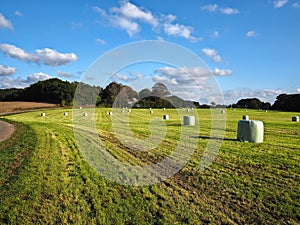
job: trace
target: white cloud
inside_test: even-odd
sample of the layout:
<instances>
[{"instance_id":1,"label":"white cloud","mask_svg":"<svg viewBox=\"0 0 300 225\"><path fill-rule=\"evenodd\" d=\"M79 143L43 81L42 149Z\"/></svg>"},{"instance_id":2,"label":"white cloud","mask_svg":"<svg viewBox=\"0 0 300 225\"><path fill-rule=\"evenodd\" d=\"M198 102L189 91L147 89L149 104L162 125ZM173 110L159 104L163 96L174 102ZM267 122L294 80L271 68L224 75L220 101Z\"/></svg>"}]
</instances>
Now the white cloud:
<instances>
[{"instance_id":1,"label":"white cloud","mask_svg":"<svg viewBox=\"0 0 300 225\"><path fill-rule=\"evenodd\" d=\"M15 15L20 16L22 16L22 13L20 11L16 10L15 13Z\"/></svg>"},{"instance_id":2,"label":"white cloud","mask_svg":"<svg viewBox=\"0 0 300 225\"><path fill-rule=\"evenodd\" d=\"M183 67L179 68L165 67L156 69L152 78L153 82L160 82L165 84L173 95L176 95L185 99L198 100L201 96L201 98L205 97L202 91L207 88L209 88L208 82L213 76L212 72L208 68L202 67Z\"/></svg>"},{"instance_id":3,"label":"white cloud","mask_svg":"<svg viewBox=\"0 0 300 225\"><path fill-rule=\"evenodd\" d=\"M39 81L41 81L46 80L51 78L52 77L47 74L40 72L39 73L35 73L28 76L26 82L30 84L35 83Z\"/></svg>"},{"instance_id":4,"label":"white cloud","mask_svg":"<svg viewBox=\"0 0 300 225\"><path fill-rule=\"evenodd\" d=\"M252 90L245 88L241 89L233 90L228 90L224 92L225 103L228 104L236 103L239 100L245 98L257 98L262 101L265 102L269 102L272 104L275 100L278 95L284 93L283 91L279 89L277 90Z\"/></svg>"},{"instance_id":5,"label":"white cloud","mask_svg":"<svg viewBox=\"0 0 300 225\"><path fill-rule=\"evenodd\" d=\"M297 87L296 92L300 92L300 88L298 88Z\"/></svg>"},{"instance_id":6,"label":"white cloud","mask_svg":"<svg viewBox=\"0 0 300 225\"><path fill-rule=\"evenodd\" d=\"M166 15L162 14L158 16L154 15L151 11L137 6L125 0L120 2L121 5L118 7L113 7L108 10L108 12L96 6L92 7L93 10L97 12L105 18L111 26L117 27L121 29L126 31L129 36L132 37L142 31L142 22L150 25L154 31L158 33L162 30L169 36L181 37L193 42L201 40L200 38L195 38L193 35L193 31L194 31L192 27L180 24L173 22L178 18L174 15L170 14Z\"/></svg>"},{"instance_id":7,"label":"white cloud","mask_svg":"<svg viewBox=\"0 0 300 225\"><path fill-rule=\"evenodd\" d=\"M273 1L274 8L280 8L284 6L284 5L288 3L289 0L277 0Z\"/></svg>"},{"instance_id":8,"label":"white cloud","mask_svg":"<svg viewBox=\"0 0 300 225\"><path fill-rule=\"evenodd\" d=\"M221 7L216 4L212 4L210 5L206 5L201 7L202 10L205 10L211 12L219 12L223 14L228 15L238 14L239 12L239 10L235 8L227 7Z\"/></svg>"},{"instance_id":9,"label":"white cloud","mask_svg":"<svg viewBox=\"0 0 300 225\"><path fill-rule=\"evenodd\" d=\"M135 34L140 32L141 30L141 29L138 23L135 22L124 17L111 16L109 19L111 24L124 30L125 30L130 37L134 36Z\"/></svg>"},{"instance_id":10,"label":"white cloud","mask_svg":"<svg viewBox=\"0 0 300 225\"><path fill-rule=\"evenodd\" d=\"M73 53L60 53L55 50L47 48L43 48L45 49L37 49L35 52L41 62L42 61L45 65L54 66L58 66L67 64L73 61L77 61L78 57Z\"/></svg>"},{"instance_id":11,"label":"white cloud","mask_svg":"<svg viewBox=\"0 0 300 225\"><path fill-rule=\"evenodd\" d=\"M101 45L105 45L106 43L106 41L102 39L98 38L97 37L96 42Z\"/></svg>"},{"instance_id":12,"label":"white cloud","mask_svg":"<svg viewBox=\"0 0 300 225\"><path fill-rule=\"evenodd\" d=\"M212 35L212 39L213 38L215 39L219 37L219 32L218 31L214 31Z\"/></svg>"},{"instance_id":13,"label":"white cloud","mask_svg":"<svg viewBox=\"0 0 300 225\"><path fill-rule=\"evenodd\" d=\"M130 72L132 71L128 72L128 75L121 73L117 73L113 75L112 80L118 82L131 82L136 80L143 79L144 77L144 75L138 72Z\"/></svg>"},{"instance_id":14,"label":"white cloud","mask_svg":"<svg viewBox=\"0 0 300 225\"><path fill-rule=\"evenodd\" d=\"M20 59L18 60L30 62L36 62L36 64L39 60L37 56L31 53L28 53L24 51L24 50L13 45L7 44L0 44L0 50L5 54L13 58Z\"/></svg>"},{"instance_id":15,"label":"white cloud","mask_svg":"<svg viewBox=\"0 0 300 225\"><path fill-rule=\"evenodd\" d=\"M73 53L60 53L55 50L47 48L42 49L38 49L33 53L28 53L24 51L24 50L13 45L7 44L0 44L0 50L5 54L13 58L14 58L18 59L22 61L38 63L42 62L46 65L53 66L58 66L67 64L78 59L76 55Z\"/></svg>"},{"instance_id":16,"label":"white cloud","mask_svg":"<svg viewBox=\"0 0 300 225\"><path fill-rule=\"evenodd\" d=\"M251 30L246 33L246 37L253 37L257 36L257 34L255 30Z\"/></svg>"},{"instance_id":17,"label":"white cloud","mask_svg":"<svg viewBox=\"0 0 300 225\"><path fill-rule=\"evenodd\" d=\"M1 12L0 15L0 28L7 28L13 30L13 26L10 21L6 18L5 17Z\"/></svg>"},{"instance_id":18,"label":"white cloud","mask_svg":"<svg viewBox=\"0 0 300 225\"><path fill-rule=\"evenodd\" d=\"M216 12L218 9L219 8L217 4L212 4L214 5L210 5L202 6L201 8L202 10L206 10L210 12Z\"/></svg>"},{"instance_id":19,"label":"white cloud","mask_svg":"<svg viewBox=\"0 0 300 225\"><path fill-rule=\"evenodd\" d=\"M37 82L41 80L46 80L51 78L50 76L44 73L40 72L39 73L35 73L30 75L28 75L26 79L20 77L16 78L5 77L1 79L0 80L0 88L5 88L3 89L10 88L22 88L30 86L32 84Z\"/></svg>"},{"instance_id":20,"label":"white cloud","mask_svg":"<svg viewBox=\"0 0 300 225\"><path fill-rule=\"evenodd\" d=\"M238 14L239 12L240 11L234 8L227 7L225 8L220 8L220 12L223 14L229 15Z\"/></svg>"},{"instance_id":21,"label":"white cloud","mask_svg":"<svg viewBox=\"0 0 300 225\"><path fill-rule=\"evenodd\" d=\"M292 4L292 7L296 8L300 8L300 3L296 2Z\"/></svg>"},{"instance_id":22,"label":"white cloud","mask_svg":"<svg viewBox=\"0 0 300 225\"><path fill-rule=\"evenodd\" d=\"M15 74L16 70L16 68L10 67L8 66L4 66L0 64L0 76L7 76Z\"/></svg>"},{"instance_id":23,"label":"white cloud","mask_svg":"<svg viewBox=\"0 0 300 225\"><path fill-rule=\"evenodd\" d=\"M194 42L194 41L198 41L196 40L198 39L192 36L193 30L193 28L191 27L186 26L179 24L173 24L167 23L165 24L164 25L164 30L167 35L172 36L177 36L182 37Z\"/></svg>"},{"instance_id":24,"label":"white cloud","mask_svg":"<svg viewBox=\"0 0 300 225\"><path fill-rule=\"evenodd\" d=\"M228 69L221 69L215 68L215 70L213 72L214 75L221 76L225 76L232 75L232 70Z\"/></svg>"},{"instance_id":25,"label":"white cloud","mask_svg":"<svg viewBox=\"0 0 300 225\"><path fill-rule=\"evenodd\" d=\"M69 78L75 76L72 74L67 72L59 71L60 70L56 71L56 74L60 77Z\"/></svg>"},{"instance_id":26,"label":"white cloud","mask_svg":"<svg viewBox=\"0 0 300 225\"><path fill-rule=\"evenodd\" d=\"M135 19L143 21L150 24L154 26L157 26L158 24L158 19L155 17L153 15L150 11L140 8L133 4L129 2L124 1L120 7L118 9L117 7L111 8L110 12L116 13L120 15L129 19Z\"/></svg>"},{"instance_id":27,"label":"white cloud","mask_svg":"<svg viewBox=\"0 0 300 225\"><path fill-rule=\"evenodd\" d=\"M208 48L204 48L203 50L202 48L202 54L210 58L215 62L220 63L222 60L222 58L215 49Z\"/></svg>"}]
</instances>

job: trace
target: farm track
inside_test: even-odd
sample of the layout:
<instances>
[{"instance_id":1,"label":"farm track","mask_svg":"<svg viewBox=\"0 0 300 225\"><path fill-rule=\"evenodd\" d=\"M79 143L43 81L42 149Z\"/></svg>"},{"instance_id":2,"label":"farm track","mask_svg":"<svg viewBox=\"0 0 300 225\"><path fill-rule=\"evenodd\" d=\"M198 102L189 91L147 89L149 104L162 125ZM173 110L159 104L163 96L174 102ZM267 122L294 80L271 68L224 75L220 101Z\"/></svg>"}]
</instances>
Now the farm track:
<instances>
[{"instance_id":1,"label":"farm track","mask_svg":"<svg viewBox=\"0 0 300 225\"><path fill-rule=\"evenodd\" d=\"M299 171L299 137L292 134L299 133L299 127L295 124L284 123L279 143L271 136L278 132L278 121L273 128L268 124L265 143L259 145L230 141L235 135L236 118L241 118L238 114L229 115L227 134L221 149L213 164L203 172L198 170L199 161L207 143L207 139L197 139L198 147L185 167L178 173L163 182L153 185L138 187L114 183L97 173L85 160L84 153L79 150L73 133L71 117L63 117L63 110L46 111L46 118L40 117L40 113L36 112L6 116L10 121L22 121L25 125L19 124L12 138L0 144L1 168L12 168L10 175L7 169L0 172L2 182L0 186L1 199L0 204L0 223L11 224L146 224L204 224L208 223L221 224L297 224L300 220L298 197L300 180ZM107 110L100 110L96 113L98 136L114 158L131 165L145 165L157 162L169 155L172 147L177 145L176 138L166 138L157 150L146 152L136 151L125 145L117 138L110 124L112 118L107 115ZM149 129L144 127L151 119L151 115L133 115L144 123L131 126L138 138L145 139L149 136ZM206 120L205 112L199 111L203 120L200 135L206 137L209 133L209 124ZM175 119L167 122L169 131L175 133L179 130L171 125L181 122ZM12 164L16 158L20 162L16 168ZM176 117L170 110L169 115ZM21 136L24 142L18 142ZM280 141L288 138L284 144ZM284 129L287 125L291 129Z\"/></svg>"}]
</instances>

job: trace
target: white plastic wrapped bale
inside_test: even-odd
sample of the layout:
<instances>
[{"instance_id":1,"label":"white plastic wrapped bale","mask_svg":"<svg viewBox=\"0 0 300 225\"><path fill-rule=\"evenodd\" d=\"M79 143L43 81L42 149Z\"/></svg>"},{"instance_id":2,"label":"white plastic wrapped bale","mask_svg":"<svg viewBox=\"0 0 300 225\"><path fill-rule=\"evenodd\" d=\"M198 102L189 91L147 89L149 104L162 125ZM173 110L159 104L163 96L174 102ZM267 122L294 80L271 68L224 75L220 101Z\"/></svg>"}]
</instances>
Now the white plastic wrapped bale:
<instances>
[{"instance_id":1,"label":"white plastic wrapped bale","mask_svg":"<svg viewBox=\"0 0 300 225\"><path fill-rule=\"evenodd\" d=\"M128 109L128 113L132 112L131 111L131 109Z\"/></svg>"},{"instance_id":2,"label":"white plastic wrapped bale","mask_svg":"<svg viewBox=\"0 0 300 225\"><path fill-rule=\"evenodd\" d=\"M169 120L169 115L163 115L163 119L165 120Z\"/></svg>"},{"instance_id":3,"label":"white plastic wrapped bale","mask_svg":"<svg viewBox=\"0 0 300 225\"><path fill-rule=\"evenodd\" d=\"M293 116L292 118L292 122L299 122L299 116Z\"/></svg>"},{"instance_id":4,"label":"white plastic wrapped bale","mask_svg":"<svg viewBox=\"0 0 300 225\"><path fill-rule=\"evenodd\" d=\"M64 112L64 116L68 116L68 112Z\"/></svg>"},{"instance_id":5,"label":"white plastic wrapped bale","mask_svg":"<svg viewBox=\"0 0 300 225\"><path fill-rule=\"evenodd\" d=\"M243 115L242 118L244 120L249 120L249 116L247 115Z\"/></svg>"},{"instance_id":6,"label":"white plastic wrapped bale","mask_svg":"<svg viewBox=\"0 0 300 225\"><path fill-rule=\"evenodd\" d=\"M245 142L263 143L264 131L264 125L262 121L252 120L240 120L238 123L237 139L240 141Z\"/></svg>"},{"instance_id":7,"label":"white plastic wrapped bale","mask_svg":"<svg viewBox=\"0 0 300 225\"><path fill-rule=\"evenodd\" d=\"M195 124L195 116L184 116L183 119L183 124L185 125L194 126Z\"/></svg>"},{"instance_id":8,"label":"white plastic wrapped bale","mask_svg":"<svg viewBox=\"0 0 300 225\"><path fill-rule=\"evenodd\" d=\"M41 113L41 116L44 117L47 115L45 113Z\"/></svg>"},{"instance_id":9,"label":"white plastic wrapped bale","mask_svg":"<svg viewBox=\"0 0 300 225\"><path fill-rule=\"evenodd\" d=\"M111 116L114 114L111 112L107 113Z\"/></svg>"},{"instance_id":10,"label":"white plastic wrapped bale","mask_svg":"<svg viewBox=\"0 0 300 225\"><path fill-rule=\"evenodd\" d=\"M221 113L224 114L225 112L225 110L221 110Z\"/></svg>"},{"instance_id":11,"label":"white plastic wrapped bale","mask_svg":"<svg viewBox=\"0 0 300 225\"><path fill-rule=\"evenodd\" d=\"M153 114L154 113L151 109L150 112L150 114Z\"/></svg>"},{"instance_id":12,"label":"white plastic wrapped bale","mask_svg":"<svg viewBox=\"0 0 300 225\"><path fill-rule=\"evenodd\" d=\"M83 113L84 118L85 117L89 114L85 112L86 113Z\"/></svg>"}]
</instances>

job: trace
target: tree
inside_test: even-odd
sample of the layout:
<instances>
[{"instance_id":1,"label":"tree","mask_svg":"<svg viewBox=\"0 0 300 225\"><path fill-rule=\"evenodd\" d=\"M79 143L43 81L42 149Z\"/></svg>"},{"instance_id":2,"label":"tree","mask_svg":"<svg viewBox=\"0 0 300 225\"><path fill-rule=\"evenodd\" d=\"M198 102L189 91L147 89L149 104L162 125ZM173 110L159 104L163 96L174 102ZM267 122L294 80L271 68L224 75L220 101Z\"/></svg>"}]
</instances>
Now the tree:
<instances>
[{"instance_id":1,"label":"tree","mask_svg":"<svg viewBox=\"0 0 300 225\"><path fill-rule=\"evenodd\" d=\"M161 98L168 97L166 96L170 95L170 91L169 93L167 86L162 83L156 83L152 88L152 94L157 97Z\"/></svg>"},{"instance_id":2,"label":"tree","mask_svg":"<svg viewBox=\"0 0 300 225\"><path fill-rule=\"evenodd\" d=\"M139 99L140 100L141 100L145 98L149 97L153 95L151 91L150 90L146 88L147 89L143 89L138 93Z\"/></svg>"},{"instance_id":3,"label":"tree","mask_svg":"<svg viewBox=\"0 0 300 225\"><path fill-rule=\"evenodd\" d=\"M272 106L271 109L277 110L292 111L300 112L300 94L289 94L291 95L284 94L280 94L282 95L277 96L276 100Z\"/></svg>"}]
</instances>

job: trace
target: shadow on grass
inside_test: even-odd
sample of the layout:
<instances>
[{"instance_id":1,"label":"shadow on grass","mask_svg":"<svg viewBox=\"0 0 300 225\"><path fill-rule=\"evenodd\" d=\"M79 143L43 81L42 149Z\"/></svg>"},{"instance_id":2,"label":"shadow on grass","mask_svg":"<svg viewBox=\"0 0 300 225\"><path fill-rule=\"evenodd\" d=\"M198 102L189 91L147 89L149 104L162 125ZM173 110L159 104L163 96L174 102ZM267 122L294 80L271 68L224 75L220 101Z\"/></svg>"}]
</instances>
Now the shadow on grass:
<instances>
[{"instance_id":1,"label":"shadow on grass","mask_svg":"<svg viewBox=\"0 0 300 225\"><path fill-rule=\"evenodd\" d=\"M239 141L237 139L225 138L214 137L206 136L191 136L191 138L207 139L218 140L233 141Z\"/></svg>"}]
</instances>

